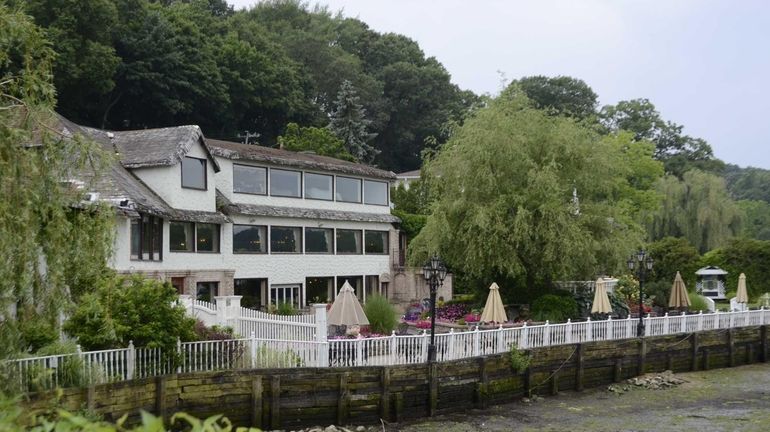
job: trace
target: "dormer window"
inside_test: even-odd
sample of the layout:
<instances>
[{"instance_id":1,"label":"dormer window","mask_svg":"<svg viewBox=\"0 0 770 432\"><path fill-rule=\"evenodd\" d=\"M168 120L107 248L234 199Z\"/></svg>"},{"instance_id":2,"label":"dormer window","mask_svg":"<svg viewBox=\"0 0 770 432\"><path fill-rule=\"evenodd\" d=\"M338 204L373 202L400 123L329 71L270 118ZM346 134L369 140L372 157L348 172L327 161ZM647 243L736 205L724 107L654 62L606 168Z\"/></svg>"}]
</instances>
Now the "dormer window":
<instances>
[{"instance_id":1,"label":"dormer window","mask_svg":"<svg viewBox=\"0 0 770 432\"><path fill-rule=\"evenodd\" d=\"M207 190L207 169L206 160L192 157L184 157L181 162L182 170L182 187L186 188L203 190Z\"/></svg>"}]
</instances>

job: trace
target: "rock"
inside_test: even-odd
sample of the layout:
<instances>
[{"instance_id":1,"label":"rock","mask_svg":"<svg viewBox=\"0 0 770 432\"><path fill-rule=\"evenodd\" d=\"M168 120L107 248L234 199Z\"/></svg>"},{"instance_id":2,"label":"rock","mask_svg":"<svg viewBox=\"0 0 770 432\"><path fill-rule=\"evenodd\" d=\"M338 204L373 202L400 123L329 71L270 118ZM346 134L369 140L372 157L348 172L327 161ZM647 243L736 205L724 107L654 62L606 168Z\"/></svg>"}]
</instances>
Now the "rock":
<instances>
[{"instance_id":1,"label":"rock","mask_svg":"<svg viewBox=\"0 0 770 432\"><path fill-rule=\"evenodd\" d=\"M333 425L330 425L324 429L324 432L339 432L337 428Z\"/></svg>"},{"instance_id":2,"label":"rock","mask_svg":"<svg viewBox=\"0 0 770 432\"><path fill-rule=\"evenodd\" d=\"M526 397L523 397L522 400L523 403L531 403L531 399Z\"/></svg>"},{"instance_id":3,"label":"rock","mask_svg":"<svg viewBox=\"0 0 770 432\"><path fill-rule=\"evenodd\" d=\"M367 429L363 426L359 426L355 428L356 432L363 432Z\"/></svg>"}]
</instances>

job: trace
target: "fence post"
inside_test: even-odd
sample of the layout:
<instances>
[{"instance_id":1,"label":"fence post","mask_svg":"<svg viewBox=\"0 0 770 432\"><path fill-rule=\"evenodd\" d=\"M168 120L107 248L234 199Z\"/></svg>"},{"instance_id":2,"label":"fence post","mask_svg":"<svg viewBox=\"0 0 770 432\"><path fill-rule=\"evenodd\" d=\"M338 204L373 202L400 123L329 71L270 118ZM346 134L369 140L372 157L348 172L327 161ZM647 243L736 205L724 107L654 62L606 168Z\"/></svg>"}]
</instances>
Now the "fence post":
<instances>
[{"instance_id":1,"label":"fence post","mask_svg":"<svg viewBox=\"0 0 770 432\"><path fill-rule=\"evenodd\" d=\"M703 327L703 312L701 309L699 312L697 323L697 331L702 331Z\"/></svg>"},{"instance_id":2,"label":"fence post","mask_svg":"<svg viewBox=\"0 0 770 432\"><path fill-rule=\"evenodd\" d=\"M424 329L422 334L421 349L421 362L423 362L427 361L427 346L428 342L427 335L427 330Z\"/></svg>"},{"instance_id":3,"label":"fence post","mask_svg":"<svg viewBox=\"0 0 770 432\"><path fill-rule=\"evenodd\" d=\"M634 334L633 331L633 326L632 319L630 311L627 316L625 330L624 334L624 338L629 338L629 335Z\"/></svg>"},{"instance_id":4,"label":"fence post","mask_svg":"<svg viewBox=\"0 0 770 432\"><path fill-rule=\"evenodd\" d=\"M528 348L528 331L527 324L525 321L522 327L522 329L520 338L519 343L519 347L520 349L524 349Z\"/></svg>"},{"instance_id":5,"label":"fence post","mask_svg":"<svg viewBox=\"0 0 770 432\"><path fill-rule=\"evenodd\" d=\"M565 343L569 345L572 341L572 326L571 319L568 318L565 329Z\"/></svg>"},{"instance_id":6,"label":"fence post","mask_svg":"<svg viewBox=\"0 0 770 432\"><path fill-rule=\"evenodd\" d=\"M356 355L355 357L353 366L364 366L365 364L363 357L362 342L366 339L358 338L355 341L355 347Z\"/></svg>"},{"instance_id":7,"label":"fence post","mask_svg":"<svg viewBox=\"0 0 770 432\"><path fill-rule=\"evenodd\" d=\"M132 340L130 340L126 353L126 379L130 380L134 378L135 362L135 357L136 351Z\"/></svg>"},{"instance_id":8,"label":"fence post","mask_svg":"<svg viewBox=\"0 0 770 432\"><path fill-rule=\"evenodd\" d=\"M729 328L733 328L734 322L734 317L735 313L733 312L728 312L729 314Z\"/></svg>"},{"instance_id":9,"label":"fence post","mask_svg":"<svg viewBox=\"0 0 770 432\"><path fill-rule=\"evenodd\" d=\"M496 353L501 353L505 351L503 343L503 327L501 323L497 331L497 346Z\"/></svg>"},{"instance_id":10,"label":"fence post","mask_svg":"<svg viewBox=\"0 0 770 432\"><path fill-rule=\"evenodd\" d=\"M449 360L454 360L455 358L455 333L453 328L450 328L450 332L448 345L447 350L447 355L446 359Z\"/></svg>"},{"instance_id":11,"label":"fence post","mask_svg":"<svg viewBox=\"0 0 770 432\"><path fill-rule=\"evenodd\" d=\"M646 318L645 316L644 335L642 336L652 336L654 335L651 327L650 326L651 320L651 316L648 312Z\"/></svg>"},{"instance_id":12,"label":"fence post","mask_svg":"<svg viewBox=\"0 0 770 432\"><path fill-rule=\"evenodd\" d=\"M256 368L257 358L256 335L255 331L251 331L249 340L250 358L251 356L250 365L253 370Z\"/></svg>"},{"instance_id":13,"label":"fence post","mask_svg":"<svg viewBox=\"0 0 770 432\"><path fill-rule=\"evenodd\" d=\"M480 337L479 328L477 324L473 333L473 356L475 357L480 355Z\"/></svg>"},{"instance_id":14,"label":"fence post","mask_svg":"<svg viewBox=\"0 0 770 432\"><path fill-rule=\"evenodd\" d=\"M592 341L593 339L593 323L591 320L590 315L587 319L586 330L586 341Z\"/></svg>"},{"instance_id":15,"label":"fence post","mask_svg":"<svg viewBox=\"0 0 770 432\"><path fill-rule=\"evenodd\" d=\"M664 328L663 333L664 335L668 335L670 332L669 314L667 311L664 316Z\"/></svg>"},{"instance_id":16,"label":"fence post","mask_svg":"<svg viewBox=\"0 0 770 432\"><path fill-rule=\"evenodd\" d=\"M76 354L77 354L80 366L82 369L82 374L87 377L89 385L92 384L91 379L91 368L86 365L83 359L84 356L81 347L78 343L76 346Z\"/></svg>"},{"instance_id":17,"label":"fence post","mask_svg":"<svg viewBox=\"0 0 770 432\"><path fill-rule=\"evenodd\" d=\"M608 318L606 321L607 326L606 333L606 340L614 340L614 333L612 323L612 316L608 314Z\"/></svg>"},{"instance_id":18,"label":"fence post","mask_svg":"<svg viewBox=\"0 0 770 432\"><path fill-rule=\"evenodd\" d=\"M181 341L179 337L177 339L177 345L176 347L179 360L178 359L179 363L176 369L176 373L181 373L185 357L182 351Z\"/></svg>"},{"instance_id":19,"label":"fence post","mask_svg":"<svg viewBox=\"0 0 770 432\"><path fill-rule=\"evenodd\" d=\"M397 342L396 333L393 329L389 342L390 361L389 364L393 365L400 364L397 361Z\"/></svg>"},{"instance_id":20,"label":"fence post","mask_svg":"<svg viewBox=\"0 0 770 432\"><path fill-rule=\"evenodd\" d=\"M329 367L328 350L328 334L327 313L326 304L322 303L320 304L313 304L315 319L315 330L318 353L318 367Z\"/></svg>"},{"instance_id":21,"label":"fence post","mask_svg":"<svg viewBox=\"0 0 770 432\"><path fill-rule=\"evenodd\" d=\"M220 325L232 327L237 330L238 319L240 316L240 303L242 296L230 295L232 296L218 296L214 297L217 313L217 319Z\"/></svg>"},{"instance_id":22,"label":"fence post","mask_svg":"<svg viewBox=\"0 0 770 432\"><path fill-rule=\"evenodd\" d=\"M542 346L546 347L551 345L550 344L550 327L549 320L546 320L545 325L543 329L543 337Z\"/></svg>"}]
</instances>

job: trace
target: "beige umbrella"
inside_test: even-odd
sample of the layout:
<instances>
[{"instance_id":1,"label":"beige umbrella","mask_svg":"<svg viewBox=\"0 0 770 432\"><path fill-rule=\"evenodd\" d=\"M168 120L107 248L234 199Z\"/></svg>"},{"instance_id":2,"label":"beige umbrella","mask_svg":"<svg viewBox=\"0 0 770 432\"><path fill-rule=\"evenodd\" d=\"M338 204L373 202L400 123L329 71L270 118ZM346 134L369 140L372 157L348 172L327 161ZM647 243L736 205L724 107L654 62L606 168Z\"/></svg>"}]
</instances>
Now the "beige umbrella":
<instances>
[{"instance_id":1,"label":"beige umbrella","mask_svg":"<svg viewBox=\"0 0 770 432\"><path fill-rule=\"evenodd\" d=\"M355 295L354 290L346 280L328 313L328 325L343 325L347 326L360 325L368 325L369 322L360 303Z\"/></svg>"},{"instance_id":2,"label":"beige umbrella","mask_svg":"<svg viewBox=\"0 0 770 432\"><path fill-rule=\"evenodd\" d=\"M681 276L680 272L677 272L672 288L668 304L670 308L686 308L691 305L684 281Z\"/></svg>"},{"instance_id":3,"label":"beige umbrella","mask_svg":"<svg viewBox=\"0 0 770 432\"><path fill-rule=\"evenodd\" d=\"M747 292L746 281L746 277L744 273L741 273L739 277L737 290L736 297L736 302L741 303L748 303L749 301Z\"/></svg>"},{"instance_id":4,"label":"beige umbrella","mask_svg":"<svg viewBox=\"0 0 770 432\"><path fill-rule=\"evenodd\" d=\"M612 309L609 300L605 284L603 278L598 278L595 285L595 290L591 313L611 313Z\"/></svg>"},{"instance_id":5,"label":"beige umbrella","mask_svg":"<svg viewBox=\"0 0 770 432\"><path fill-rule=\"evenodd\" d=\"M508 321L507 317L499 291L499 286L493 282L490 287L488 297L480 319L483 322L491 322L502 323Z\"/></svg>"}]
</instances>

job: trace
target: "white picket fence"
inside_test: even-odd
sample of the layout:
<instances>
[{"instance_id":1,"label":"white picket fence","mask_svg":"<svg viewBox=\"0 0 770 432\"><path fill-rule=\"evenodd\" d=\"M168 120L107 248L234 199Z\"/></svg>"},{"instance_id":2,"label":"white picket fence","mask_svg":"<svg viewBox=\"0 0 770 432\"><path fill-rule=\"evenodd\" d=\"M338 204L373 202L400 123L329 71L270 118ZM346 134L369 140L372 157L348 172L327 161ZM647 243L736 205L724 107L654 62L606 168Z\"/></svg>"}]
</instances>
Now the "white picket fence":
<instances>
[{"instance_id":1,"label":"white picket fence","mask_svg":"<svg viewBox=\"0 0 770 432\"><path fill-rule=\"evenodd\" d=\"M237 369L315 367L347 367L420 364L427 362L430 335L424 331L417 335L395 335L373 338L326 340L325 331L321 340L294 340L263 338L252 332L249 338L227 340L178 343L175 354L165 355L158 349L135 348L130 343L129 348L14 360L3 363L3 367L25 392L61 386L81 386L177 373ZM437 361L447 361L508 352L512 346L525 349L585 342L636 338L638 319L573 322L481 330L477 327L471 331L450 332L436 335ZM645 318L645 336L657 336L770 324L770 310L763 310Z\"/></svg>"}]
</instances>

